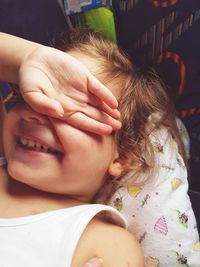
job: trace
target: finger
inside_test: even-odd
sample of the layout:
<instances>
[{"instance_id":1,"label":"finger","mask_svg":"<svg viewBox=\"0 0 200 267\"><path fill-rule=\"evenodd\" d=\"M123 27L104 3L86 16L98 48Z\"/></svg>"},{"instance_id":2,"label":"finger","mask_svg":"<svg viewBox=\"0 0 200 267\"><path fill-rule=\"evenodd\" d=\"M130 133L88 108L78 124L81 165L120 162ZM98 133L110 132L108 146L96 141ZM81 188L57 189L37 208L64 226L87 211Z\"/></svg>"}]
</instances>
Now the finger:
<instances>
[{"instance_id":1,"label":"finger","mask_svg":"<svg viewBox=\"0 0 200 267\"><path fill-rule=\"evenodd\" d=\"M38 92L34 92L30 93L25 93L22 95L24 99L32 108L33 109L39 113L54 117L61 117L64 115L64 111L60 103L55 100L50 98L42 93Z\"/></svg>"},{"instance_id":2,"label":"finger","mask_svg":"<svg viewBox=\"0 0 200 267\"><path fill-rule=\"evenodd\" d=\"M114 109L109 106L94 95L90 93L89 92L88 98L88 102L93 106L98 107L98 108L106 113L112 117L116 119L119 119L120 117L120 112L116 109Z\"/></svg>"},{"instance_id":3,"label":"finger","mask_svg":"<svg viewBox=\"0 0 200 267\"><path fill-rule=\"evenodd\" d=\"M93 258L90 260L81 267L102 267L102 259L100 258Z\"/></svg>"},{"instance_id":4,"label":"finger","mask_svg":"<svg viewBox=\"0 0 200 267\"><path fill-rule=\"evenodd\" d=\"M88 77L88 88L89 92L93 93L94 95L98 97L109 106L112 108L116 109L118 105L117 99L115 97L110 90L99 81L93 76L89 74Z\"/></svg>"},{"instance_id":5,"label":"finger","mask_svg":"<svg viewBox=\"0 0 200 267\"><path fill-rule=\"evenodd\" d=\"M82 114L83 112L84 114L92 119L93 119L104 124L110 125L113 129L114 130L119 130L121 127L121 123L120 121L115 119L104 112L96 108L89 105L85 107L83 108L85 109L80 110Z\"/></svg>"},{"instance_id":6,"label":"finger","mask_svg":"<svg viewBox=\"0 0 200 267\"><path fill-rule=\"evenodd\" d=\"M100 123L106 124L112 127L113 130L117 130L121 128L121 123L119 120L112 117L101 110L88 104L81 104L78 102L69 101L69 100L66 96L65 99L63 99L61 103L65 113L62 119L68 122L68 118L71 117L72 114L81 113L85 114L85 117L91 118L91 119L95 120Z\"/></svg>"},{"instance_id":7,"label":"finger","mask_svg":"<svg viewBox=\"0 0 200 267\"><path fill-rule=\"evenodd\" d=\"M107 135L111 134L113 129L110 125L104 124L93 119L80 112L79 112L72 114L69 118L68 116L67 122L74 127L78 128L78 129L101 135Z\"/></svg>"},{"instance_id":8,"label":"finger","mask_svg":"<svg viewBox=\"0 0 200 267\"><path fill-rule=\"evenodd\" d=\"M101 105L102 112L103 110L105 113L118 120L120 119L120 113L118 109L111 109L107 104L103 103Z\"/></svg>"}]
</instances>

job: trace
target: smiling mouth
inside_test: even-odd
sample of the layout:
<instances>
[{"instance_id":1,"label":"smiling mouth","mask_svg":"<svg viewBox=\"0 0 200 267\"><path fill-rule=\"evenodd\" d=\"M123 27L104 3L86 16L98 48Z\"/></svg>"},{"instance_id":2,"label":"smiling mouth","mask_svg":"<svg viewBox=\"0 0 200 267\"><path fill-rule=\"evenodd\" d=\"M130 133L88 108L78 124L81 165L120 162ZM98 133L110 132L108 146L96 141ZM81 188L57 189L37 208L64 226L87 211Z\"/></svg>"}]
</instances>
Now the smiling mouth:
<instances>
[{"instance_id":1,"label":"smiling mouth","mask_svg":"<svg viewBox=\"0 0 200 267\"><path fill-rule=\"evenodd\" d=\"M17 143L22 147L27 149L36 151L44 153L52 154L58 156L63 156L63 153L60 151L53 148L47 146L38 142L34 141L24 137L18 137L17 139Z\"/></svg>"}]
</instances>

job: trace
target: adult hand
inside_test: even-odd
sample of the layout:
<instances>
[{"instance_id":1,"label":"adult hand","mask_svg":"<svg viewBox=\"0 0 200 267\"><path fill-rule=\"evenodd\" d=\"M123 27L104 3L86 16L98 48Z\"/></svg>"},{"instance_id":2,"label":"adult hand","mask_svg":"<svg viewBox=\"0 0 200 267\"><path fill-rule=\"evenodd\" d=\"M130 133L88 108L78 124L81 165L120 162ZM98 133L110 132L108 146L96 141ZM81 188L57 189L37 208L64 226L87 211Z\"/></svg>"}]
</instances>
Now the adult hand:
<instances>
[{"instance_id":1,"label":"adult hand","mask_svg":"<svg viewBox=\"0 0 200 267\"><path fill-rule=\"evenodd\" d=\"M22 96L27 103L35 110L46 115L56 117L64 120L70 124L80 129L99 134L108 134L112 132L112 130L118 130L121 126L119 119L120 115L117 109L117 101L110 91L93 76L86 67L73 57L68 54L53 48L42 46L38 46L38 47L26 55L23 60L19 70L19 85Z\"/></svg>"},{"instance_id":2,"label":"adult hand","mask_svg":"<svg viewBox=\"0 0 200 267\"><path fill-rule=\"evenodd\" d=\"M91 259L86 263L81 267L102 267L102 260L98 258L93 258Z\"/></svg>"}]
</instances>

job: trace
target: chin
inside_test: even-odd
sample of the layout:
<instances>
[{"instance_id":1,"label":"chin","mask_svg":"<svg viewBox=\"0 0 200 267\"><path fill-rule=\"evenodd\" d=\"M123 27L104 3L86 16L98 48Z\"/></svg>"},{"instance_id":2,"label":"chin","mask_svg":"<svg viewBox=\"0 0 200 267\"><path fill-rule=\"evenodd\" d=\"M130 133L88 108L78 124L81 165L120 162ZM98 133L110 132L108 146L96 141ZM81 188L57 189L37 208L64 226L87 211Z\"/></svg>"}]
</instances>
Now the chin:
<instances>
[{"instance_id":1,"label":"chin","mask_svg":"<svg viewBox=\"0 0 200 267\"><path fill-rule=\"evenodd\" d=\"M9 164L9 163L8 161L7 170L10 177L17 181L25 183L24 182L26 181L27 177L25 170L21 167L15 166L18 164Z\"/></svg>"}]
</instances>

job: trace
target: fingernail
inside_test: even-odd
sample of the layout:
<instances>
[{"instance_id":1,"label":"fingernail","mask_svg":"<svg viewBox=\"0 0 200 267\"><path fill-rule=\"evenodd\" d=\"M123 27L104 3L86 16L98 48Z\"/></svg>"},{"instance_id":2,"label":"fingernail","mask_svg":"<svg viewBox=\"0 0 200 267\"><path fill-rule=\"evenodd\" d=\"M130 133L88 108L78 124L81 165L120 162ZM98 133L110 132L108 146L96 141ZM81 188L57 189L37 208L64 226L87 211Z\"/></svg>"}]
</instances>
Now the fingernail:
<instances>
[{"instance_id":1,"label":"fingernail","mask_svg":"<svg viewBox=\"0 0 200 267\"><path fill-rule=\"evenodd\" d=\"M90 260L85 266L86 267L102 267L103 260L100 258L94 258Z\"/></svg>"},{"instance_id":2,"label":"fingernail","mask_svg":"<svg viewBox=\"0 0 200 267\"><path fill-rule=\"evenodd\" d=\"M59 116L59 117L63 117L64 115L64 110L62 109L57 109L56 111Z\"/></svg>"},{"instance_id":3,"label":"fingernail","mask_svg":"<svg viewBox=\"0 0 200 267\"><path fill-rule=\"evenodd\" d=\"M121 114L119 110L117 108L117 113L120 119L121 115Z\"/></svg>"},{"instance_id":4,"label":"fingernail","mask_svg":"<svg viewBox=\"0 0 200 267\"><path fill-rule=\"evenodd\" d=\"M114 116L116 119L120 119L121 115L119 110L117 109L115 109L114 112L115 112Z\"/></svg>"},{"instance_id":5,"label":"fingernail","mask_svg":"<svg viewBox=\"0 0 200 267\"><path fill-rule=\"evenodd\" d=\"M115 126L113 127L115 130L119 130L122 126L122 125L121 121L116 121Z\"/></svg>"}]
</instances>

